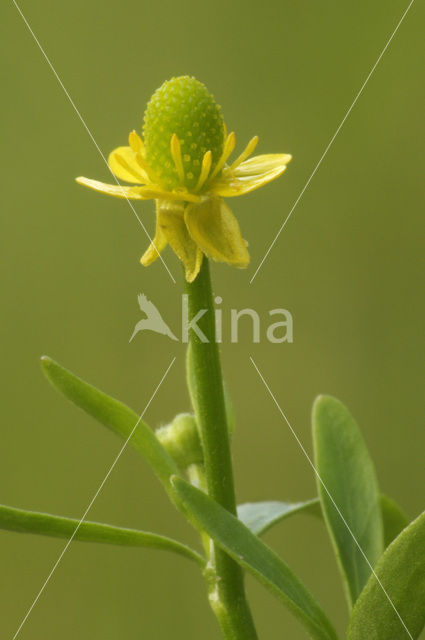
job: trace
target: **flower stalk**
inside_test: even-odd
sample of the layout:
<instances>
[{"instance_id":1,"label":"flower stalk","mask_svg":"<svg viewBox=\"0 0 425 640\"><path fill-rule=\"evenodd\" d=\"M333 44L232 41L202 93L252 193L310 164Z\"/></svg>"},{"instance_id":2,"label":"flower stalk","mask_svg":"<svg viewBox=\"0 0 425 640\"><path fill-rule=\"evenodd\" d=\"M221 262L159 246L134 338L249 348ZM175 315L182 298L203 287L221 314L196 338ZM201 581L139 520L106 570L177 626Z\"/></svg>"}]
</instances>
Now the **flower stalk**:
<instances>
[{"instance_id":1,"label":"flower stalk","mask_svg":"<svg viewBox=\"0 0 425 640\"><path fill-rule=\"evenodd\" d=\"M234 515L236 514L236 503L230 445L230 441L219 352L215 337L215 323L213 297L208 259L204 259L198 276L194 281L185 283L185 290L188 295L189 315L192 319L201 311L205 310L197 324L206 338L206 343L194 331L190 331L188 351L188 381L203 446L206 488L209 496ZM258 640L249 607L246 599L242 571L238 564L211 540L207 566L204 573L207 584L209 600L226 640Z\"/></svg>"},{"instance_id":2,"label":"flower stalk","mask_svg":"<svg viewBox=\"0 0 425 640\"><path fill-rule=\"evenodd\" d=\"M192 76L173 77L156 90L145 109L142 137L134 130L128 136L128 146L117 147L108 156L108 165L118 184L108 184L84 177L77 178L77 182L99 192L119 198L155 201L156 215L155 236L140 260L144 267L154 263L168 244L183 264L189 315L196 323L201 333L190 332L187 363L188 383L196 418L196 432L191 431L191 416L179 417L179 421L158 432L158 438L178 465L186 469L191 482L206 492L212 500L232 514L237 515L230 445L229 428L218 347L215 336L215 319L209 265L209 259L240 268L246 268L250 260L247 241L243 238L238 221L224 199L240 196L268 184L283 173L291 159L289 154L264 154L252 156L259 139L255 135L234 161L229 159L237 144L234 132L228 133L220 108L205 86ZM201 535L207 558L205 573L210 603L226 640L258 640L245 594L242 568L201 530ZM123 187L118 180L131 184Z\"/></svg>"}]
</instances>

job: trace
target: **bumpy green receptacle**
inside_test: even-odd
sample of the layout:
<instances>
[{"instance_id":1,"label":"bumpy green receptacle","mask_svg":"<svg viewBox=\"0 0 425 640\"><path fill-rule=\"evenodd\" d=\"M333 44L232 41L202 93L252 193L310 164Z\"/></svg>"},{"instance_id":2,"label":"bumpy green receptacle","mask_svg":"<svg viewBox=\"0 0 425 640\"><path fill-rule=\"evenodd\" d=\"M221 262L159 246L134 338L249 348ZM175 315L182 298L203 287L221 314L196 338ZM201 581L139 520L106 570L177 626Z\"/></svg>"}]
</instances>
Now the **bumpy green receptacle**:
<instances>
[{"instance_id":1,"label":"bumpy green receptacle","mask_svg":"<svg viewBox=\"0 0 425 640\"><path fill-rule=\"evenodd\" d=\"M146 108L144 119L144 136L146 160L159 177L163 186L168 189L184 186L192 190L197 183L200 173L203 155L210 149L212 153L212 168L215 166L222 153L224 140L224 123L220 108L202 83L188 76L182 76L165 82L153 95ZM183 186L180 182L170 151L170 140L174 133L178 136L181 146L185 179Z\"/></svg>"}]
</instances>

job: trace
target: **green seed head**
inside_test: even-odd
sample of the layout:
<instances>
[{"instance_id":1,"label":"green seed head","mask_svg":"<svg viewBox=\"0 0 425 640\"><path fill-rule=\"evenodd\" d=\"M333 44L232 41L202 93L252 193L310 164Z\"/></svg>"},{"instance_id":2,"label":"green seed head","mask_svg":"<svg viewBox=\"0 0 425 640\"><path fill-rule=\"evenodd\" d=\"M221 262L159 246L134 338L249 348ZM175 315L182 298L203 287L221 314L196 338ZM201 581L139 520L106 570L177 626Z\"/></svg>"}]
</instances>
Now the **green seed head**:
<instances>
[{"instance_id":1,"label":"green seed head","mask_svg":"<svg viewBox=\"0 0 425 640\"><path fill-rule=\"evenodd\" d=\"M189 76L182 76L165 82L153 95L146 108L144 119L144 136L146 160L158 176L163 186L168 189L184 186L191 190L197 184L204 154L210 150L212 154L212 169L215 167L223 151L224 137L224 123L220 107L202 83ZM184 177L183 185L177 173L170 149L170 141L173 134L177 135L180 140Z\"/></svg>"}]
</instances>

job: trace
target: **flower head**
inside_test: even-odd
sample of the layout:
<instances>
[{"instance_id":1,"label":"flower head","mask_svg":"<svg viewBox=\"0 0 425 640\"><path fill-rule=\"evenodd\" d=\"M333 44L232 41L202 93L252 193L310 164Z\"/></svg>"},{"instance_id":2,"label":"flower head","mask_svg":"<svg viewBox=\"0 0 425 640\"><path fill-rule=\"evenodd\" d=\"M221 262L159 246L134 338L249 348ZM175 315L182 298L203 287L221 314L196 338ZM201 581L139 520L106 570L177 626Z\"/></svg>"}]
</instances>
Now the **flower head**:
<instances>
[{"instance_id":1,"label":"flower head","mask_svg":"<svg viewBox=\"0 0 425 640\"><path fill-rule=\"evenodd\" d=\"M146 267L156 259L168 243L185 266L186 279L190 282L196 278L204 256L239 267L246 267L250 261L247 243L243 240L237 220L223 199L244 194L264 185L282 174L292 157L287 154L273 154L261 155L248 159L258 143L257 135L251 139L243 152L229 165L228 160L235 147L235 133L227 134L221 110L203 84L191 77L183 76L166 81L154 94L147 106L144 118L144 140L133 130L129 136L129 146L118 147L109 155L108 162L110 169L117 178L137 186L112 185L82 177L77 178L77 182L93 189L116 197L140 200L154 199L156 203L156 228L154 240L141 258L141 263Z\"/></svg>"}]
</instances>

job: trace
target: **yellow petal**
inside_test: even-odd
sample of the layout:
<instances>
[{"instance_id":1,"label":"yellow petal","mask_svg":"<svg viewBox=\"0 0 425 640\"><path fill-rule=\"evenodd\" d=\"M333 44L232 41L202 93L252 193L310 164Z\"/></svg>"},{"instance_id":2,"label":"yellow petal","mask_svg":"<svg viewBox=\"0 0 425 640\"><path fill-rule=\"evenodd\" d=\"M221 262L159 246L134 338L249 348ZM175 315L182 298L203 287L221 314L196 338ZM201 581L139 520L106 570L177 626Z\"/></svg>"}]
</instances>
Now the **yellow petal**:
<instances>
[{"instance_id":1,"label":"yellow petal","mask_svg":"<svg viewBox=\"0 0 425 640\"><path fill-rule=\"evenodd\" d=\"M113 173L121 180L132 183L145 184L149 183L149 178L136 161L136 155L132 148L123 146L117 148L111 152L108 158L108 164Z\"/></svg>"},{"instance_id":2,"label":"yellow petal","mask_svg":"<svg viewBox=\"0 0 425 640\"><path fill-rule=\"evenodd\" d=\"M239 267L247 267L250 259L246 244L241 235L239 224L229 207L221 199L211 198L199 204L189 205L185 211L185 221L191 237L206 255L216 261L224 262Z\"/></svg>"},{"instance_id":3,"label":"yellow petal","mask_svg":"<svg viewBox=\"0 0 425 640\"><path fill-rule=\"evenodd\" d=\"M183 264L185 268L186 281L192 282L198 274L202 263L202 253L188 233L184 218L184 204L177 202L163 201L159 201L157 211L157 219L160 230L166 240Z\"/></svg>"},{"instance_id":4,"label":"yellow petal","mask_svg":"<svg viewBox=\"0 0 425 640\"><path fill-rule=\"evenodd\" d=\"M133 187L107 184L102 182L82 177L77 177L76 182L99 192L116 197L126 199L132 199L141 200L152 199L156 197L155 193L152 189L144 187Z\"/></svg>"},{"instance_id":5,"label":"yellow petal","mask_svg":"<svg viewBox=\"0 0 425 640\"><path fill-rule=\"evenodd\" d=\"M287 154L267 154L269 155L257 156L244 162L233 170L225 171L221 177L213 183L210 189L211 192L221 197L232 197L242 195L252 191L270 182L280 176L286 169L288 163L291 159L291 156Z\"/></svg>"},{"instance_id":6,"label":"yellow petal","mask_svg":"<svg viewBox=\"0 0 425 640\"><path fill-rule=\"evenodd\" d=\"M244 176L258 177L273 170L280 169L284 170L292 158L292 156L288 154L262 154L264 155L259 155L244 161L235 168L232 172L233 175L237 177L246 177Z\"/></svg>"},{"instance_id":7,"label":"yellow petal","mask_svg":"<svg viewBox=\"0 0 425 640\"><path fill-rule=\"evenodd\" d=\"M166 246L167 242L166 238L160 227L159 223L158 210L158 201L156 201L156 209L157 211L155 236L148 248L143 255L140 261L144 266L148 266L154 262L159 256L159 255Z\"/></svg>"}]
</instances>

